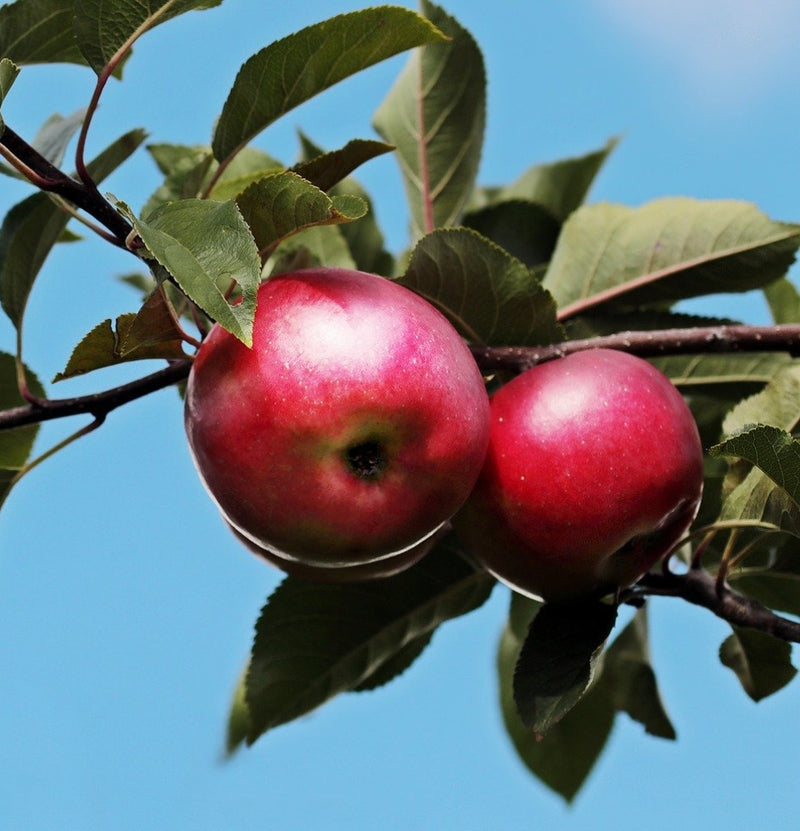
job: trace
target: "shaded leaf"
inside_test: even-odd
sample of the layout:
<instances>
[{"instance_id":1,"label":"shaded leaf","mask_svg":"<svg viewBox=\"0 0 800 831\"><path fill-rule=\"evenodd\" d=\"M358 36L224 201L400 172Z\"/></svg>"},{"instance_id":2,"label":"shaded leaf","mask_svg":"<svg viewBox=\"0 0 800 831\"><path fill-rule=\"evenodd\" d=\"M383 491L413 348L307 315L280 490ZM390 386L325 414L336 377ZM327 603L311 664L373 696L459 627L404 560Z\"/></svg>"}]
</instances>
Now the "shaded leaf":
<instances>
[{"instance_id":1,"label":"shaded leaf","mask_svg":"<svg viewBox=\"0 0 800 831\"><path fill-rule=\"evenodd\" d=\"M741 401L730 412L724 422L723 428L726 435L731 436L754 424L765 423L775 426L787 431L792 431L800 420L800 365L794 362L776 374L762 391Z\"/></svg>"},{"instance_id":2,"label":"shaded leaf","mask_svg":"<svg viewBox=\"0 0 800 831\"><path fill-rule=\"evenodd\" d=\"M720 649L720 661L727 667L734 671L747 694L755 701L759 701L783 688L793 679L797 672L791 662L792 645L760 631L733 626L733 634L724 641Z\"/></svg>"},{"instance_id":3,"label":"shaded leaf","mask_svg":"<svg viewBox=\"0 0 800 831\"><path fill-rule=\"evenodd\" d=\"M412 643L418 643L445 621L471 611L486 602L495 581L485 572L473 569L453 548L452 537L446 537L421 562L394 577L355 584L333 584L315 583L291 577L286 578L270 597L258 620L247 681L246 699L251 721L250 743L273 727L306 714L341 692L356 689Z\"/></svg>"},{"instance_id":4,"label":"shaded leaf","mask_svg":"<svg viewBox=\"0 0 800 831\"><path fill-rule=\"evenodd\" d=\"M634 208L606 203L583 207L574 212L565 224L543 282L557 300L563 318L607 302L630 306L668 302L706 294L744 291L765 286L784 275L794 259L800 240L800 227L772 221L750 204L733 201L701 201L685 198L665 198Z\"/></svg>"},{"instance_id":5,"label":"shaded leaf","mask_svg":"<svg viewBox=\"0 0 800 831\"><path fill-rule=\"evenodd\" d=\"M422 0L421 7L424 14L451 39L446 42L431 43L413 54L374 117L374 126L383 138L395 145L409 203L414 241L435 229L455 225L473 190L480 160L485 124L486 76L480 49L470 34L453 18L428 0Z\"/></svg>"},{"instance_id":6,"label":"shaded leaf","mask_svg":"<svg viewBox=\"0 0 800 831\"><path fill-rule=\"evenodd\" d=\"M398 281L423 296L440 309L466 338L473 342L497 345L519 345L552 343L562 339L563 334L556 320L553 300L525 265L476 232L462 228L435 231L422 239L414 249L406 273Z\"/></svg>"},{"instance_id":7,"label":"shaded leaf","mask_svg":"<svg viewBox=\"0 0 800 831\"><path fill-rule=\"evenodd\" d=\"M260 260L251 233L233 201L219 202L209 200L187 199L159 206L144 220L132 218L135 229L152 255L172 276L189 298L211 318L249 346L252 340L252 325L260 276ZM241 302L231 305L226 297L233 281L241 288Z\"/></svg>"},{"instance_id":8,"label":"shaded leaf","mask_svg":"<svg viewBox=\"0 0 800 831\"><path fill-rule=\"evenodd\" d=\"M53 245L60 240L71 217L57 206L46 193L36 193L14 206L7 214L0 229L0 301L5 312L18 329L21 324L25 307L35 279ZM95 182L100 182L130 156L146 137L143 130L134 130L120 137L87 166Z\"/></svg>"},{"instance_id":9,"label":"shaded leaf","mask_svg":"<svg viewBox=\"0 0 800 831\"><path fill-rule=\"evenodd\" d=\"M226 754L229 756L236 752L246 741L251 729L249 711L246 699L246 682L249 663L238 678L232 699L226 726Z\"/></svg>"},{"instance_id":10,"label":"shaded leaf","mask_svg":"<svg viewBox=\"0 0 800 831\"><path fill-rule=\"evenodd\" d=\"M800 560L796 553L796 543L785 546L785 551L779 548L779 542L774 537L769 541L775 544L766 546L768 557L764 565L750 565L753 558L748 558L746 565L733 570L729 575L728 580L735 589L757 600L772 610L796 615L800 615Z\"/></svg>"},{"instance_id":11,"label":"shaded leaf","mask_svg":"<svg viewBox=\"0 0 800 831\"><path fill-rule=\"evenodd\" d=\"M74 17L70 24L74 26L74 34L77 44L87 62L99 75L122 48L129 49L133 42L150 29L187 11L212 8L219 5L222 0L112 0L74 0Z\"/></svg>"},{"instance_id":12,"label":"shaded leaf","mask_svg":"<svg viewBox=\"0 0 800 831\"><path fill-rule=\"evenodd\" d=\"M676 733L663 705L650 659L649 652L646 610L640 609L607 650L604 659L600 683L607 692L616 710L625 712L633 719L642 724L648 734L667 739L676 739Z\"/></svg>"},{"instance_id":13,"label":"shaded leaf","mask_svg":"<svg viewBox=\"0 0 800 831\"><path fill-rule=\"evenodd\" d=\"M354 692L371 691L390 682L407 670L422 653L432 640L433 632L427 632L415 640L408 643L381 665L359 685L353 688Z\"/></svg>"},{"instance_id":14,"label":"shaded leaf","mask_svg":"<svg viewBox=\"0 0 800 831\"><path fill-rule=\"evenodd\" d=\"M264 128L295 107L342 80L387 58L413 47L441 39L441 33L427 21L412 11L398 7L385 6L343 14L311 26L271 44L248 59L241 68L230 91L215 129L212 145L215 158L224 164Z\"/></svg>"},{"instance_id":15,"label":"shaded leaf","mask_svg":"<svg viewBox=\"0 0 800 831\"><path fill-rule=\"evenodd\" d=\"M65 154L66 148L72 138L82 125L86 112L86 108L82 108L65 117L55 114L46 120L33 140L32 145L39 153L55 166L60 166Z\"/></svg>"},{"instance_id":16,"label":"shaded leaf","mask_svg":"<svg viewBox=\"0 0 800 831\"><path fill-rule=\"evenodd\" d=\"M722 355L708 354L686 355L675 355L650 359L684 394L696 394L719 395L727 398L738 397L746 390L755 386L761 388L772 380L792 363L792 358L786 353L733 353Z\"/></svg>"},{"instance_id":17,"label":"shaded leaf","mask_svg":"<svg viewBox=\"0 0 800 831\"><path fill-rule=\"evenodd\" d=\"M356 264L342 230L347 225L320 225L307 228L289 237L278 246L270 261L274 266L270 273L276 273L323 265L328 267L355 268Z\"/></svg>"},{"instance_id":18,"label":"shaded leaf","mask_svg":"<svg viewBox=\"0 0 800 831\"><path fill-rule=\"evenodd\" d=\"M606 695L596 687L592 687L568 714L543 736L525 727L518 713L514 700L512 678L519 656L521 639L516 635L510 618L505 628L499 644L497 663L501 709L506 730L521 760L537 778L567 801L572 801L581 788L603 750L611 733L615 716L614 708Z\"/></svg>"},{"instance_id":19,"label":"shaded leaf","mask_svg":"<svg viewBox=\"0 0 800 831\"><path fill-rule=\"evenodd\" d=\"M301 162L294 166L293 171L323 191L329 191L365 162L392 151L394 147L383 142L372 140L356 139L351 141L341 149L320 154L306 161Z\"/></svg>"},{"instance_id":20,"label":"shaded leaf","mask_svg":"<svg viewBox=\"0 0 800 831\"><path fill-rule=\"evenodd\" d=\"M3 57L0 61L0 107L19 73L19 68L10 60ZM4 123L1 115L0 118L0 131L2 131Z\"/></svg>"},{"instance_id":21,"label":"shaded leaf","mask_svg":"<svg viewBox=\"0 0 800 831\"><path fill-rule=\"evenodd\" d=\"M783 277L767 286L764 291L773 319L774 323L778 324L795 323L800 322L800 293L790 280Z\"/></svg>"},{"instance_id":22,"label":"shaded leaf","mask_svg":"<svg viewBox=\"0 0 800 831\"><path fill-rule=\"evenodd\" d=\"M262 177L250 186L236 198L237 205L255 240L259 252L268 251L285 238L301 230L316 225L329 225L353 221L366 213L366 205L359 197L337 196L331 197L292 171L283 171Z\"/></svg>"},{"instance_id":23,"label":"shaded leaf","mask_svg":"<svg viewBox=\"0 0 800 831\"><path fill-rule=\"evenodd\" d=\"M82 64L86 62L76 43L73 32L74 0L17 0L0 6L0 56L8 57L17 64L54 63L64 62Z\"/></svg>"},{"instance_id":24,"label":"shaded leaf","mask_svg":"<svg viewBox=\"0 0 800 831\"><path fill-rule=\"evenodd\" d=\"M567 714L585 694L593 679L604 644L616 621L617 606L600 601L591 600L572 604L545 604L534 618L520 652L514 675L514 697L523 725L537 733L545 734Z\"/></svg>"}]
</instances>

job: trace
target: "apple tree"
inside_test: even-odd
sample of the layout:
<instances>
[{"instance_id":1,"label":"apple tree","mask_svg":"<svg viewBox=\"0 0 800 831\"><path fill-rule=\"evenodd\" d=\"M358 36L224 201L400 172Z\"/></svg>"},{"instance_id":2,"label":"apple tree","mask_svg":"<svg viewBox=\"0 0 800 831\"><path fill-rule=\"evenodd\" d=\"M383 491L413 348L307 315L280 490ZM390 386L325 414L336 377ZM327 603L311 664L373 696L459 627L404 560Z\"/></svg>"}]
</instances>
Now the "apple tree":
<instances>
[{"instance_id":1,"label":"apple tree","mask_svg":"<svg viewBox=\"0 0 800 831\"><path fill-rule=\"evenodd\" d=\"M648 605L681 600L702 607L731 625L719 655L755 702L792 681L791 643L800 641L800 445L795 437L800 415L800 296L786 275L800 245L800 226L770 218L748 202L666 198L635 207L586 201L594 178L616 149L615 139L578 157L532 165L514 182L478 183L486 114L486 81L481 50L472 35L441 7L424 0L419 11L383 5L333 17L266 45L241 66L214 123L202 128L195 145L147 142L144 128L130 127L92 159L85 150L105 89L122 81L135 42L161 23L178 28L182 14L217 6L222 0L17 0L0 6L0 105L27 64L80 64L93 70L97 79L84 111L49 118L36 136L22 136L0 115L0 174L28 183L32 193L9 210L0 227L0 303L17 336L0 354L0 503L41 462L97 428L117 409L164 387L175 387L175 407L181 407L193 364L212 338L226 337L248 352L272 300L257 304L263 285L309 269L358 271L395 284L446 319L477 368L482 396L509 389L513 380L543 367L558 377L574 355L600 349L634 356L676 388L698 441L697 490L683 494L679 532L628 579L555 598L513 590L497 653L499 704L510 740L532 774L569 801L576 795L609 738L617 714L625 713L654 737L676 738L648 650ZM385 572L355 571L340 581L290 567L245 526L233 529L243 544L290 572L265 602L231 708L227 732L230 753L343 693L371 690L390 682L422 656L439 625L478 609L505 581L502 567L488 569L462 527L466 493L426 535L424 550ZM69 356L47 386L24 360L28 300L52 248L66 244L114 246L130 255L130 313L99 321L77 344L52 344ZM267 152L269 127L299 105L385 59L406 52L407 62L374 115L375 135L329 149L302 136L296 161L280 161ZM612 387L606 403L612 416L595 439L570 449L566 475L615 467L615 455L635 454L638 469L636 504L647 510L665 474L659 461L674 456L674 441L655 423L630 444L632 404ZM357 169L385 153L394 155L405 185L410 233L406 251L389 252L370 207L381 198L359 185ZM570 506L579 538L563 523L557 528L565 569L595 569L592 553L578 564L571 557L595 532L581 525L582 503L612 529L625 523L613 484L589 477ZM686 302L710 294L762 290L775 320L769 327L693 314ZM152 158L152 195L142 207L102 192L103 180L138 152ZM58 395L61 385L101 368L144 361L135 381L77 396ZM531 531L538 540L564 507L546 464L529 467L533 494L554 500ZM493 561L548 556L514 545L502 522L488 535ZM83 416L83 426L52 446L39 446L40 424ZM371 437L359 444L355 465L369 478L384 464L383 448ZM227 469L257 498L258 467L239 457ZM588 419L609 379L600 367L584 417ZM637 546L616 543L601 555L626 558ZM640 375L632 370L624 382L636 393ZM425 380L445 384L447 366ZM362 342L348 344L349 354L369 352ZM662 515L645 533L659 537ZM600 465L591 445L607 447ZM466 481L452 474L453 494ZM498 521L499 506L480 522ZM283 441L270 446L273 462Z\"/></svg>"}]
</instances>

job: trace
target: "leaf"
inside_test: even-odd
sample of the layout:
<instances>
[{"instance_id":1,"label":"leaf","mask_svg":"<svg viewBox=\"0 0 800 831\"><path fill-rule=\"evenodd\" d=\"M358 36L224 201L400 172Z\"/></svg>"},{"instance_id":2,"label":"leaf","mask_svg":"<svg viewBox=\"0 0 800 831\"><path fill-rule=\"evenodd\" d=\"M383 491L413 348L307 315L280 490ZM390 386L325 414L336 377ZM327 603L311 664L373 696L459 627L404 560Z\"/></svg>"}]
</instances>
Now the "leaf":
<instances>
[{"instance_id":1,"label":"leaf","mask_svg":"<svg viewBox=\"0 0 800 831\"><path fill-rule=\"evenodd\" d=\"M153 359L179 360L188 358L182 347L182 340L173 320L165 305L161 291L157 290L152 293L139 312L118 316L113 327L110 319L103 321L88 333L75 348L64 370L53 377L55 382L78 376L97 369L137 360Z\"/></svg>"},{"instance_id":2,"label":"leaf","mask_svg":"<svg viewBox=\"0 0 800 831\"><path fill-rule=\"evenodd\" d=\"M800 506L800 443L788 433L775 426L761 424L733 435L724 441L710 448L709 453L713 456L721 455L742 458L756 466L781 488Z\"/></svg>"},{"instance_id":3,"label":"leaf","mask_svg":"<svg viewBox=\"0 0 800 831\"><path fill-rule=\"evenodd\" d=\"M747 694L757 702L783 688L793 679L797 672L791 662L791 644L759 631L738 627L732 627L734 633L724 641L720 649L720 661L727 667L734 671Z\"/></svg>"},{"instance_id":4,"label":"leaf","mask_svg":"<svg viewBox=\"0 0 800 831\"><path fill-rule=\"evenodd\" d=\"M745 566L734 569L729 575L728 580L735 589L759 601L770 609L795 615L800 615L800 562L796 554L796 542L790 539L790 544L786 545L783 551L776 546L767 549L768 559L764 565L750 566L751 557Z\"/></svg>"},{"instance_id":5,"label":"leaf","mask_svg":"<svg viewBox=\"0 0 800 831\"><path fill-rule=\"evenodd\" d=\"M725 434L729 436L741 431L749 425L760 423L767 423L788 431L794 430L800 420L800 365L792 363L774 376L763 390L737 404L726 417L723 427Z\"/></svg>"},{"instance_id":6,"label":"leaf","mask_svg":"<svg viewBox=\"0 0 800 831\"><path fill-rule=\"evenodd\" d=\"M287 577L272 594L257 623L247 683L246 699L251 721L248 739L251 743L269 729L308 713L339 693L357 688L413 643L418 643L445 621L469 612L486 602L495 581L487 574L470 566L454 549L451 537L447 537L418 564L394 577L354 584L323 584Z\"/></svg>"},{"instance_id":7,"label":"leaf","mask_svg":"<svg viewBox=\"0 0 800 831\"><path fill-rule=\"evenodd\" d=\"M348 226L331 225L320 225L307 228L289 237L280 244L269 261L275 265L269 273L277 273L322 265L327 266L354 269L356 264L341 229Z\"/></svg>"},{"instance_id":8,"label":"leaf","mask_svg":"<svg viewBox=\"0 0 800 831\"><path fill-rule=\"evenodd\" d=\"M293 108L348 77L381 61L410 48L441 39L442 35L433 25L412 11L398 7L385 6L343 14L311 26L267 46L248 59L241 68L230 91L215 129L212 145L215 158L224 164L261 131Z\"/></svg>"},{"instance_id":9,"label":"leaf","mask_svg":"<svg viewBox=\"0 0 800 831\"><path fill-rule=\"evenodd\" d=\"M244 744L251 729L249 711L246 699L246 682L249 663L241 673L237 682L229 711L226 729L226 753L229 757Z\"/></svg>"},{"instance_id":10,"label":"leaf","mask_svg":"<svg viewBox=\"0 0 800 831\"><path fill-rule=\"evenodd\" d=\"M323 191L328 191L347 177L357 168L367 161L390 152L394 149L392 145L373 140L356 139L349 142L341 149L321 154L294 166L294 172Z\"/></svg>"},{"instance_id":11,"label":"leaf","mask_svg":"<svg viewBox=\"0 0 800 831\"><path fill-rule=\"evenodd\" d=\"M784 275L794 259L800 240L800 226L771 221L752 205L734 201L701 201L685 198L665 198L634 208L606 203L578 208L566 222L543 282L558 302L562 319L607 302L629 306L652 305L707 294L744 291L765 286Z\"/></svg>"},{"instance_id":12,"label":"leaf","mask_svg":"<svg viewBox=\"0 0 800 831\"><path fill-rule=\"evenodd\" d=\"M472 36L453 18L428 0L423 0L421 10L451 39L445 43L431 44L413 54L374 117L374 126L385 140L395 145L410 208L413 241L436 229L456 224L473 189L480 161L486 115L486 79L482 55Z\"/></svg>"},{"instance_id":13,"label":"leaf","mask_svg":"<svg viewBox=\"0 0 800 831\"><path fill-rule=\"evenodd\" d=\"M40 63L56 63L63 62L85 64L85 60L76 44L72 28L75 2L71 0L17 0L0 6L0 56L4 56L21 65Z\"/></svg>"},{"instance_id":14,"label":"leaf","mask_svg":"<svg viewBox=\"0 0 800 831\"><path fill-rule=\"evenodd\" d=\"M795 323L800 322L800 293L789 279L783 277L767 286L764 291L775 324Z\"/></svg>"},{"instance_id":15,"label":"leaf","mask_svg":"<svg viewBox=\"0 0 800 831\"><path fill-rule=\"evenodd\" d=\"M637 610L632 620L614 641L605 654L600 682L612 701L616 710L625 712L633 719L642 724L648 734L667 739L676 739L676 732L664 708L650 661L646 609Z\"/></svg>"},{"instance_id":16,"label":"leaf","mask_svg":"<svg viewBox=\"0 0 800 831\"><path fill-rule=\"evenodd\" d=\"M569 802L576 796L597 761L611 733L615 716L614 708L607 696L596 686L591 688L570 712L543 736L525 727L518 713L514 700L512 679L519 655L522 636L515 634L514 605L512 600L512 613L501 637L497 660L501 709L506 730L521 760L538 779Z\"/></svg>"},{"instance_id":17,"label":"leaf","mask_svg":"<svg viewBox=\"0 0 800 831\"><path fill-rule=\"evenodd\" d=\"M17 477L29 459L39 428L38 423L0 431L0 506L4 502ZM11 355L0 351L0 410L5 411L26 403L20 394L18 387L16 359ZM45 392L39 380L31 370L25 367L25 377L30 392L37 397L44 398Z\"/></svg>"},{"instance_id":18,"label":"leaf","mask_svg":"<svg viewBox=\"0 0 800 831\"><path fill-rule=\"evenodd\" d=\"M545 734L567 714L586 693L594 677L604 644L616 621L617 606L600 601L591 600L573 604L545 604L533 620L520 652L514 675L514 699L523 724L536 733Z\"/></svg>"},{"instance_id":19,"label":"leaf","mask_svg":"<svg viewBox=\"0 0 800 831\"><path fill-rule=\"evenodd\" d=\"M0 104L1 106L10 89L19 73L19 67L10 60L3 57L0 61ZM2 124L2 120L0 120L0 125Z\"/></svg>"},{"instance_id":20,"label":"leaf","mask_svg":"<svg viewBox=\"0 0 800 831\"><path fill-rule=\"evenodd\" d=\"M353 688L354 692L372 691L390 682L407 670L422 653L432 640L433 632L428 632L410 642L379 666L377 670L370 675L361 683Z\"/></svg>"},{"instance_id":21,"label":"leaf","mask_svg":"<svg viewBox=\"0 0 800 831\"><path fill-rule=\"evenodd\" d=\"M36 193L14 206L7 214L0 229L0 303L15 326L20 327L29 295L36 277L52 247L61 239L71 216L62 210L44 193ZM99 183L129 157L146 137L142 130L133 130L119 138L88 165L89 172L95 181Z\"/></svg>"},{"instance_id":22,"label":"leaf","mask_svg":"<svg viewBox=\"0 0 800 831\"><path fill-rule=\"evenodd\" d=\"M220 4L222 0L74 0L74 34L78 46L86 61L98 75L123 51L127 51L135 40L154 27L188 11L212 8Z\"/></svg>"},{"instance_id":23,"label":"leaf","mask_svg":"<svg viewBox=\"0 0 800 831\"><path fill-rule=\"evenodd\" d=\"M189 298L207 314L248 346L252 343L252 324L255 311L257 290L260 282L260 260L252 235L233 201L219 202L209 200L187 199L159 206L144 220L132 218L135 229L152 255L172 276ZM242 302L232 305L228 302L227 294L232 282L237 283L242 291Z\"/></svg>"},{"instance_id":24,"label":"leaf","mask_svg":"<svg viewBox=\"0 0 800 831\"><path fill-rule=\"evenodd\" d=\"M354 221L366 213L366 204L358 197L337 196L331 197L292 171L282 171L264 176L252 184L237 197L236 201L244 220L250 228L259 252L267 252L283 239L301 230L316 225L328 225Z\"/></svg>"},{"instance_id":25,"label":"leaf","mask_svg":"<svg viewBox=\"0 0 800 831\"><path fill-rule=\"evenodd\" d=\"M706 354L665 356L651 359L652 363L686 394L708 394L727 398L738 397L736 393L756 386L760 388L774 379L793 362L787 353L731 353L723 355Z\"/></svg>"},{"instance_id":26,"label":"leaf","mask_svg":"<svg viewBox=\"0 0 800 831\"><path fill-rule=\"evenodd\" d=\"M64 156L66 148L72 138L82 125L86 114L86 108L81 108L65 118L57 113L47 119L32 142L32 146L53 165L60 166Z\"/></svg>"},{"instance_id":27,"label":"leaf","mask_svg":"<svg viewBox=\"0 0 800 831\"><path fill-rule=\"evenodd\" d=\"M461 228L435 231L422 239L413 251L407 271L398 281L425 297L442 311L468 340L478 343L497 345L545 344L562 340L563 334L555 318L555 308L552 299L525 265L476 232Z\"/></svg>"},{"instance_id":28,"label":"leaf","mask_svg":"<svg viewBox=\"0 0 800 831\"><path fill-rule=\"evenodd\" d=\"M493 201L499 203L510 200L525 200L536 204L544 208L561 223L584 202L590 187L607 158L618 144L618 139L612 138L600 149L581 156L537 165L531 168L515 181L499 190Z\"/></svg>"}]
</instances>

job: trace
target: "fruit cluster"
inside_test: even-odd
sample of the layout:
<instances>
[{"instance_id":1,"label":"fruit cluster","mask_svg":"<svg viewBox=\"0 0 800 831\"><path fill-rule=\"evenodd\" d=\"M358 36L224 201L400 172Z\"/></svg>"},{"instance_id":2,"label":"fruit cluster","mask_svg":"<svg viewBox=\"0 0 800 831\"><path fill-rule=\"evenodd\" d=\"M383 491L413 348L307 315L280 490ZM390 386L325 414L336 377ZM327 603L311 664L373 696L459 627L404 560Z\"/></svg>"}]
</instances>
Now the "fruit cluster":
<instances>
[{"instance_id":1,"label":"fruit cluster","mask_svg":"<svg viewBox=\"0 0 800 831\"><path fill-rule=\"evenodd\" d=\"M465 342L443 315L419 295L383 277L345 269L317 268L271 277L260 288L251 349L216 325L197 352L186 390L185 422L189 445L199 474L233 532L249 549L290 574L326 581L374 579L398 572L423 558L438 531L451 522L469 550L494 576L523 593L553 601L603 593L632 584L669 551L690 526L699 505L703 478L702 448L692 413L672 383L648 362L618 351L591 350L536 366L500 387L490 400L484 380Z\"/></svg>"}]
</instances>

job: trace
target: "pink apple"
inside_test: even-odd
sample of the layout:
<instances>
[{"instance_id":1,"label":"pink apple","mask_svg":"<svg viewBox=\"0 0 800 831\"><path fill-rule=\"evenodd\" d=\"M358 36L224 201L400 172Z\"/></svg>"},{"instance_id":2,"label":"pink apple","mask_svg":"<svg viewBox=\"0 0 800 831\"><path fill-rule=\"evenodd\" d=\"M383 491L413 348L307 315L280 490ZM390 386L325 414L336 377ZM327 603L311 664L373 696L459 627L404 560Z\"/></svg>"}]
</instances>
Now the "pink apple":
<instances>
[{"instance_id":1,"label":"pink apple","mask_svg":"<svg viewBox=\"0 0 800 831\"><path fill-rule=\"evenodd\" d=\"M345 269L318 268L272 277L259 290L252 350L218 326L214 326L197 353L186 390L185 423L190 449L201 477L228 523L257 546L288 560L322 568L349 567L393 557L417 545L446 522L465 501L479 473L488 441L489 405L483 379L466 344L444 316L419 295L383 277Z\"/></svg>"},{"instance_id":2,"label":"pink apple","mask_svg":"<svg viewBox=\"0 0 800 831\"><path fill-rule=\"evenodd\" d=\"M643 359L618 351L597 348L533 367L504 385L492 396L490 441L486 461L475 491L455 520L456 530L490 572L519 592L548 600L564 600L592 594L603 594L634 583L672 548L689 527L699 507L703 482L703 454L697 427L687 404L668 378Z\"/></svg>"}]
</instances>

